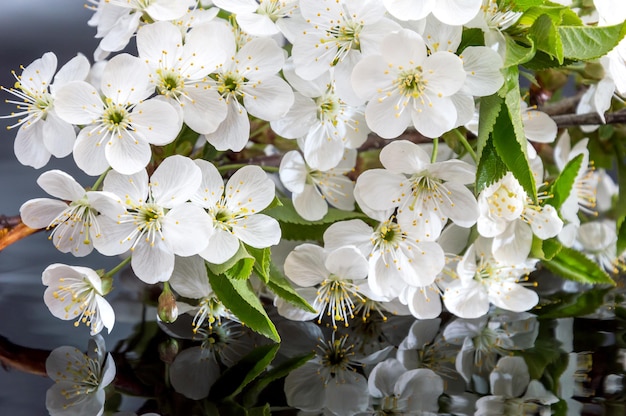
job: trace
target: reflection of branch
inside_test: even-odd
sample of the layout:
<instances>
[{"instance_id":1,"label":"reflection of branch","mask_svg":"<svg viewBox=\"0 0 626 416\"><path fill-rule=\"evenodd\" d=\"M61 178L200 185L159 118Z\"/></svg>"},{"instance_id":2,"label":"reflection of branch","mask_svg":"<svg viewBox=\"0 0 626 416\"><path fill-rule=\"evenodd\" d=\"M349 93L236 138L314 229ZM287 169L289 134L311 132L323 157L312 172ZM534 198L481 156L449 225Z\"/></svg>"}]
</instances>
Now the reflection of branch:
<instances>
[{"instance_id":1,"label":"reflection of branch","mask_svg":"<svg viewBox=\"0 0 626 416\"><path fill-rule=\"evenodd\" d=\"M558 127L562 127L586 125L615 124L626 122L626 112L625 110L605 114L605 121L604 123L597 113L577 114L569 114L553 116L552 118L556 123Z\"/></svg>"},{"instance_id":2,"label":"reflection of branch","mask_svg":"<svg viewBox=\"0 0 626 416\"><path fill-rule=\"evenodd\" d=\"M51 351L26 347L13 343L5 337L0 336L0 363L6 368L11 368L26 373L42 376L46 377L46 361ZM138 380L134 371L127 361L125 356L121 354L112 353L116 366L116 376L114 382L115 387L123 392L138 396L147 397L152 397L154 393L153 389L145 385Z\"/></svg>"},{"instance_id":3,"label":"reflection of branch","mask_svg":"<svg viewBox=\"0 0 626 416\"><path fill-rule=\"evenodd\" d=\"M38 231L40 231L29 227L22 223L19 215L10 217L0 215L0 251L12 244Z\"/></svg>"}]
</instances>

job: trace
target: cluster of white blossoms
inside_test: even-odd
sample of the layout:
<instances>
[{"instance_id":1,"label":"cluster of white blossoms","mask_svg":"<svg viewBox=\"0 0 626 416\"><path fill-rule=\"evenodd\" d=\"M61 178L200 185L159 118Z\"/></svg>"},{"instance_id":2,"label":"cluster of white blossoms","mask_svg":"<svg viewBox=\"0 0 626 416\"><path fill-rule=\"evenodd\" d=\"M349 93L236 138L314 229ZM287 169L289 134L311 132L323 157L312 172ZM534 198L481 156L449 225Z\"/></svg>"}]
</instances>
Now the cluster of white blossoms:
<instances>
[{"instance_id":1,"label":"cluster of white blossoms","mask_svg":"<svg viewBox=\"0 0 626 416\"><path fill-rule=\"evenodd\" d=\"M173 304L165 315L174 320L178 311L193 314L194 331L238 314L222 304L214 278L249 278L253 271L265 283L282 270L296 290L258 289L259 295L272 295L280 313L294 320L328 320L333 328L373 314L410 314L420 319L436 318L444 309L462 318L478 318L494 307L517 312L530 310L539 303L528 277L542 259L542 244L580 250L612 272L623 254L617 252L615 226L593 226L596 213L608 210L617 189L605 172L593 168L585 138L572 146L566 132L555 147L558 128L549 116L520 102L517 72L511 78L511 48L521 48L504 33L523 15L511 3L490 1L368 0L106 1L89 0L95 12L90 22L101 41L92 64L80 54L57 70L57 57L50 51L17 73L15 86L2 89L16 97L15 127L15 154L21 163L40 169L52 158L71 156L82 171L97 178L92 186L83 186L65 172L53 170L43 173L37 183L54 198L28 200L20 210L23 222L33 228L50 230L50 239L59 250L81 258L94 250L104 255L125 257L120 266L107 272L57 264L44 271L45 299L54 316L87 324L93 334L114 325L114 311L105 299L116 271L128 264L142 282L162 285L195 304ZM615 92L623 94L624 42L603 61ZM281 244L288 233L291 240L305 240L278 263L269 266L269 248ZM492 115L484 97L503 100L502 109ZM519 159L511 161L502 150L513 142ZM502 118L510 122L509 143L501 132ZM313 307L307 311L294 307L298 297ZM610 23L601 3L601 25ZM544 159L554 161L557 170L544 167Z\"/></svg>"}]
</instances>

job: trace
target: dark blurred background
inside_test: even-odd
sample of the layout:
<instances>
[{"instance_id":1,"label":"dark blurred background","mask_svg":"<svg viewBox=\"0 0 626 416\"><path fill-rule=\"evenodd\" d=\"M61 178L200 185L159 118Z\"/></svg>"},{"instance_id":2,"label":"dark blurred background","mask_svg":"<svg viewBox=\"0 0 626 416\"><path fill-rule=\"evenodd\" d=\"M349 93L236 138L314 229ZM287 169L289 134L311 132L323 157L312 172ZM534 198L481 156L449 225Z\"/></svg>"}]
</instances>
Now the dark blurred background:
<instances>
[{"instance_id":1,"label":"dark blurred background","mask_svg":"<svg viewBox=\"0 0 626 416\"><path fill-rule=\"evenodd\" d=\"M46 233L37 233L9 247L0 253L0 336L4 345L8 342L32 348L50 350L63 345L71 345L85 351L90 332L84 325L74 329L71 321L61 321L51 316L43 301L44 287L41 282L41 272L49 265L57 262L73 265L111 268L119 259L103 258L95 252L85 258L78 258L58 252L47 239ZM0 5L0 85L11 88L15 81L10 71L21 72L20 65L26 66L50 50L58 56L59 68L80 51L93 63L93 52L99 42L94 37L95 29L86 25L93 12L86 8L84 0L1 0ZM18 215L21 204L31 198L48 196L36 184L37 177L46 170L61 169L71 174L83 185L91 186L95 179L81 175L70 156L60 160L53 157L48 165L39 170L20 165L13 154L14 130L6 131L6 126L15 123L14 119L0 119L0 215ZM5 367L0 369L0 415L27 416L48 414L45 408L45 392L54 383L49 379ZM110 336L103 332L108 347L112 348L117 341L130 333L132 326L121 322L126 319L120 315ZM0 116L9 114L16 108L4 102L12 96L0 91Z\"/></svg>"}]
</instances>

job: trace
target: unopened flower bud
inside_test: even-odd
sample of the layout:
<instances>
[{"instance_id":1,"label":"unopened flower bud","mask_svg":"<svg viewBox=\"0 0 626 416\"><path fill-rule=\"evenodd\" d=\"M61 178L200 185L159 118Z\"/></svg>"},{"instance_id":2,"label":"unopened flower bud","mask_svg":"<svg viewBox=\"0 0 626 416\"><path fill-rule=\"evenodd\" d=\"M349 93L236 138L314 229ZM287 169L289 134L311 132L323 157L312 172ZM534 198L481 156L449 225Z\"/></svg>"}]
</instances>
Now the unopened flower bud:
<instances>
[{"instance_id":1,"label":"unopened flower bud","mask_svg":"<svg viewBox=\"0 0 626 416\"><path fill-rule=\"evenodd\" d=\"M168 283L166 281L162 292L158 299L158 315L161 320L166 323L172 323L177 319L178 315L178 309L175 296L171 290Z\"/></svg>"},{"instance_id":2,"label":"unopened flower bud","mask_svg":"<svg viewBox=\"0 0 626 416\"><path fill-rule=\"evenodd\" d=\"M175 339L171 338L167 340L162 342L158 346L158 350L160 359L165 363L171 364L173 362L179 351L179 342Z\"/></svg>"}]
</instances>

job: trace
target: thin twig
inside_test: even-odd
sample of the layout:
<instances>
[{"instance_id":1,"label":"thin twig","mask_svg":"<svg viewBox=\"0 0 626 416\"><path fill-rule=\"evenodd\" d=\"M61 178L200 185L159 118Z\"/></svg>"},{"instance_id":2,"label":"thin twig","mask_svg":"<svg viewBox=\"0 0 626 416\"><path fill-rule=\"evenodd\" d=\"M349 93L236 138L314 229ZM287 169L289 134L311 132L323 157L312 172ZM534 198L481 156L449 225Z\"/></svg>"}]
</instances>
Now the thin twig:
<instances>
[{"instance_id":1,"label":"thin twig","mask_svg":"<svg viewBox=\"0 0 626 416\"><path fill-rule=\"evenodd\" d=\"M597 113L575 114L554 115L552 118L556 123L558 127L565 127L585 125L615 124L624 123L626 122L626 110L621 110L619 111L605 114L605 122L602 121L601 117Z\"/></svg>"}]
</instances>

